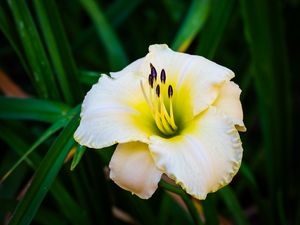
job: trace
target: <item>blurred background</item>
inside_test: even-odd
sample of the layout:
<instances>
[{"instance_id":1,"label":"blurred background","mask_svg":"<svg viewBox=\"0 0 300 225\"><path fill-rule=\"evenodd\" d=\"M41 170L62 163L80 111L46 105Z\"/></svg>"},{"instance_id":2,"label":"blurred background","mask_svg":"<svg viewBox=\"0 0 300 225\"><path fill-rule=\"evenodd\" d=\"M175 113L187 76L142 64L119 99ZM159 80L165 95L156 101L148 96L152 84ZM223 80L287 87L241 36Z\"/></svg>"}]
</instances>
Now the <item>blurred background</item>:
<instances>
[{"instance_id":1,"label":"blurred background","mask_svg":"<svg viewBox=\"0 0 300 225\"><path fill-rule=\"evenodd\" d=\"M241 134L244 150L243 162L240 170L230 185L213 194L209 194L205 201L192 201L202 220L197 224L300 224L299 137L299 121L300 87L299 82L300 4L299 0L194 0L190 1L174 0L148 1L144 0L80 0L74 1L0 0L0 144L1 148L0 167L0 224L79 224L152 224L164 225L195 224L193 219L178 195L172 195L161 186L150 200L142 200L119 188L107 178L107 166L115 146L102 150L92 150L77 146L72 137L78 123L80 105L85 94L98 79L100 74L119 70L148 52L148 45L156 43L166 43L174 50L201 55L233 70L237 76L233 79L242 89L241 99L244 110L244 118L248 131Z\"/></svg>"}]
</instances>

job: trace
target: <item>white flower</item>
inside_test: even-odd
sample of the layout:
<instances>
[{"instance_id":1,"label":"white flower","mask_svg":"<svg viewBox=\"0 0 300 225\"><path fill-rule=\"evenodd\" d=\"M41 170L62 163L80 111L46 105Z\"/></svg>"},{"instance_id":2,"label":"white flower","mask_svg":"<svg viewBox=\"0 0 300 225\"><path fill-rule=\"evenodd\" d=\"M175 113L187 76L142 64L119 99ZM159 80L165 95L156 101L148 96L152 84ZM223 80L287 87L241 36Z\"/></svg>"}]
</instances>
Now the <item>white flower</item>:
<instances>
[{"instance_id":1,"label":"white flower","mask_svg":"<svg viewBox=\"0 0 300 225\"><path fill-rule=\"evenodd\" d=\"M82 105L81 120L80 124L74 135L77 142L88 147L98 149L118 143L110 163L110 178L121 187L132 192L142 198L150 198L155 191L162 174L166 174L184 189L188 193L199 199L204 199L209 192L214 192L230 182L240 167L243 150L238 131L245 131L242 108L239 98L241 92L238 85L229 80L234 77L234 72L202 57L172 51L167 45L151 45L149 49L149 53L143 58L137 60L119 72L111 73L111 77L103 75L87 94Z\"/></svg>"}]
</instances>

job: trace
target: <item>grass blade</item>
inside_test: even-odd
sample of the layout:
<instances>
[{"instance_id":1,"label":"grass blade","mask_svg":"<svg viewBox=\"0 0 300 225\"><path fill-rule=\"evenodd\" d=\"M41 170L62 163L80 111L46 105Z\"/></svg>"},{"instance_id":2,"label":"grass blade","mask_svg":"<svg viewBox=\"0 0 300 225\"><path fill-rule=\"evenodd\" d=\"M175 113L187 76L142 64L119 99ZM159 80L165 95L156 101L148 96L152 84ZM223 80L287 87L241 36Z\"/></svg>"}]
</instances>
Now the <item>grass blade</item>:
<instances>
[{"instance_id":1,"label":"grass blade","mask_svg":"<svg viewBox=\"0 0 300 225\"><path fill-rule=\"evenodd\" d=\"M6 37L9 42L19 58L25 70L29 76L32 81L34 81L34 79L32 75L29 71L30 71L27 65L26 59L24 57L21 50L22 48L22 46L19 39L17 35L17 32L15 28L11 22L10 19L5 11L0 4L0 28L3 33Z\"/></svg>"},{"instance_id":2,"label":"grass blade","mask_svg":"<svg viewBox=\"0 0 300 225\"><path fill-rule=\"evenodd\" d=\"M1 179L0 182L0 184L3 183L6 178L20 165L23 161L28 160L28 156L39 146L45 141L52 135L59 130L65 126L69 120L69 116L73 116L74 112L78 112L79 108L77 106L76 108L72 110L65 116L60 119L56 122L51 125L37 140L21 157L6 173Z\"/></svg>"},{"instance_id":3,"label":"grass blade","mask_svg":"<svg viewBox=\"0 0 300 225\"><path fill-rule=\"evenodd\" d=\"M233 7L236 0L227 0L223 1L213 0L212 5L213 10L210 11L210 14L206 24L204 26L199 39L199 43L196 50L197 54L202 55L210 59L212 59L214 56L219 43L222 39L226 26L228 23L231 15L233 11Z\"/></svg>"},{"instance_id":4,"label":"grass blade","mask_svg":"<svg viewBox=\"0 0 300 225\"><path fill-rule=\"evenodd\" d=\"M159 184L160 186L166 190L170 191L179 195L184 201L193 219L195 224L200 225L204 224L203 223L197 210L192 201L185 191L184 191L180 188L174 186L162 180L161 180Z\"/></svg>"},{"instance_id":5,"label":"grass blade","mask_svg":"<svg viewBox=\"0 0 300 225\"><path fill-rule=\"evenodd\" d=\"M114 1L108 8L105 13L105 14L109 20L110 21L111 21L112 26L116 27L118 26L125 21L134 9L136 9L138 5L142 4L142 0L133 0L129 1L125 0L116 0L118 1Z\"/></svg>"},{"instance_id":6,"label":"grass blade","mask_svg":"<svg viewBox=\"0 0 300 225\"><path fill-rule=\"evenodd\" d=\"M87 224L91 224L87 215L87 211L77 204L63 185L59 180L55 180L50 190L50 191L59 207L60 210L71 223L76 225ZM6 127L0 126L0 139L4 140L15 152L22 157L26 154L29 148L29 144L19 136L15 134L12 130ZM38 166L42 159L34 150L25 160L27 164L33 169L36 170ZM56 121L58 126L60 122L64 122L63 126L66 126L74 114L79 113L79 107L76 107L69 112L65 117L65 121ZM40 137L40 140L46 135L50 128ZM32 147L37 144L36 142ZM14 140L13 142L10 140Z\"/></svg>"},{"instance_id":7,"label":"grass blade","mask_svg":"<svg viewBox=\"0 0 300 225\"><path fill-rule=\"evenodd\" d=\"M96 83L99 79L101 75L100 72L90 71L85 70L81 70L80 73L81 74L80 77L80 82L82 83L90 86Z\"/></svg>"},{"instance_id":8,"label":"grass blade","mask_svg":"<svg viewBox=\"0 0 300 225\"><path fill-rule=\"evenodd\" d=\"M80 0L81 4L88 14L96 26L98 34L104 45L105 46L109 61L110 62L111 70L117 70L125 66L128 62L128 60L122 45L121 44L118 38L113 29L108 22L102 12L99 5L93 0Z\"/></svg>"},{"instance_id":9,"label":"grass blade","mask_svg":"<svg viewBox=\"0 0 300 225\"><path fill-rule=\"evenodd\" d=\"M41 203L58 173L70 149L74 143L73 134L79 123L79 115L77 114L70 122L65 129L64 129L55 142L51 147L36 172L31 184L24 197L20 202L17 207L10 221L9 225L25 224L23 225L30 224L38 209Z\"/></svg>"},{"instance_id":10,"label":"grass blade","mask_svg":"<svg viewBox=\"0 0 300 225\"><path fill-rule=\"evenodd\" d=\"M65 33L64 29L62 25L57 7L53 0L43 1L35 0L33 2L35 7L42 32L49 52L53 67L63 95L66 102L72 104L82 99L82 91L78 81L79 74L74 61Z\"/></svg>"},{"instance_id":11,"label":"grass blade","mask_svg":"<svg viewBox=\"0 0 300 225\"><path fill-rule=\"evenodd\" d=\"M202 200L204 214L205 216L205 220L206 224L213 225L218 225L219 223L219 218L216 205L216 195L208 195L206 199L203 202Z\"/></svg>"},{"instance_id":12,"label":"grass blade","mask_svg":"<svg viewBox=\"0 0 300 225\"><path fill-rule=\"evenodd\" d=\"M66 114L69 109L69 107L61 103L48 101L44 100L33 99L27 98L29 99L14 98L0 97L0 119L10 119L25 120L29 120L47 122L53 122L59 119L61 116Z\"/></svg>"},{"instance_id":13,"label":"grass blade","mask_svg":"<svg viewBox=\"0 0 300 225\"><path fill-rule=\"evenodd\" d=\"M28 8L24 0L9 0L8 2L10 7L13 14L14 19L24 50L26 57L31 69L31 73L33 74L35 85L38 89L38 93L42 98L59 99L59 93L55 83L55 79L49 63L44 49L37 30L32 17Z\"/></svg>"},{"instance_id":14,"label":"grass blade","mask_svg":"<svg viewBox=\"0 0 300 225\"><path fill-rule=\"evenodd\" d=\"M71 171L75 169L76 165L77 166L86 150L86 147L79 145L78 145L76 149L75 153L72 160L71 166L70 170L71 168Z\"/></svg>"},{"instance_id":15,"label":"grass blade","mask_svg":"<svg viewBox=\"0 0 300 225\"><path fill-rule=\"evenodd\" d=\"M172 45L172 49L176 49L175 50L184 52L189 46L197 34L201 29L205 23L209 13L210 5L210 0L193 0L193 1L190 6L188 13L178 32Z\"/></svg>"},{"instance_id":16,"label":"grass blade","mask_svg":"<svg viewBox=\"0 0 300 225\"><path fill-rule=\"evenodd\" d=\"M280 207L276 208L278 202L277 197L278 193L284 192L284 183L293 182L296 174L290 173L287 176L284 171L289 169L293 159L291 156L293 149L291 145L293 132L292 133L291 89L289 69L287 63L286 49L282 24L282 9L280 1L258 1L260 0L251 1L241 0L241 8L245 30L245 34L247 39L253 62L253 78L258 100L261 119L261 123L264 145L264 154L266 166L266 171L268 187L268 197L270 206L269 223L272 224L280 220L279 216L285 214Z\"/></svg>"},{"instance_id":17,"label":"grass blade","mask_svg":"<svg viewBox=\"0 0 300 225\"><path fill-rule=\"evenodd\" d=\"M230 212L234 219L236 223L236 224L243 225L249 225L248 221L247 220L236 196L232 189L228 186L227 186L218 191L219 194Z\"/></svg>"}]
</instances>

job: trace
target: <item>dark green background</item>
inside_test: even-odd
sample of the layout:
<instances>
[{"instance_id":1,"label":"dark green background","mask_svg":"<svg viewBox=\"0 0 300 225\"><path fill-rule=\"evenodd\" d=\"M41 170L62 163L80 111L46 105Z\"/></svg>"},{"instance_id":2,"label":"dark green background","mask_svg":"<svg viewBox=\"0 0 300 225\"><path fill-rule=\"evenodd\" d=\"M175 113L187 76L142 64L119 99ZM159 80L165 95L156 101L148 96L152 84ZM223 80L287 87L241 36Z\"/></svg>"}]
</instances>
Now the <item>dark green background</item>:
<instances>
[{"instance_id":1,"label":"dark green background","mask_svg":"<svg viewBox=\"0 0 300 225\"><path fill-rule=\"evenodd\" d=\"M113 152L114 147L97 151L78 148L75 160L62 164L74 142L72 135L78 124L80 104L86 92L102 73L119 70L136 59L145 56L151 43L166 43L173 49L204 56L233 70L237 76L233 79L243 90L241 98L244 110L244 118L248 131L241 134L244 148L243 162L239 172L230 185L214 194L209 194L207 199L201 202L207 224L218 224L225 221L235 224L300 224L299 179L299 107L300 101L299 80L300 2L296 0L196 0L189 1L171 0L154 1L140 0L119 0L109 1L91 0L63 1L47 0L43 1L1 0L0 7L0 69L32 97L28 99L5 97L3 92L0 98L0 142L1 146L0 177L4 176L28 150L32 151L0 186L0 221L4 222L12 215L11 224L127 224L112 215L112 205L126 212L139 224L194 224L191 216L176 203L161 187L149 201L142 200L121 189L105 178L104 168ZM31 183L22 201L17 198L27 186ZM71 163L77 168L70 172Z\"/></svg>"}]
</instances>

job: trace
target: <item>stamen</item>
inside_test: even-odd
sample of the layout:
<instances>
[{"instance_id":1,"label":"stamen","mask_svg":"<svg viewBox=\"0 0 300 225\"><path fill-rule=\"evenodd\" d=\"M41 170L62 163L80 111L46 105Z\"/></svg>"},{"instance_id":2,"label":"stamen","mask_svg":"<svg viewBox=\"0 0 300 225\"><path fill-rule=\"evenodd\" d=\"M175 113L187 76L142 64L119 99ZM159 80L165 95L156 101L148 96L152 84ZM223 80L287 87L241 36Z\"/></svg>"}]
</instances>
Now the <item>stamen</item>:
<instances>
[{"instance_id":1,"label":"stamen","mask_svg":"<svg viewBox=\"0 0 300 225\"><path fill-rule=\"evenodd\" d=\"M154 66L150 63L151 73L151 74L155 81L157 80L157 72Z\"/></svg>"},{"instance_id":2,"label":"stamen","mask_svg":"<svg viewBox=\"0 0 300 225\"><path fill-rule=\"evenodd\" d=\"M160 96L160 86L158 84L156 87L156 93L159 98Z\"/></svg>"},{"instance_id":3,"label":"stamen","mask_svg":"<svg viewBox=\"0 0 300 225\"><path fill-rule=\"evenodd\" d=\"M153 88L153 76L150 74L148 78L148 81L151 88Z\"/></svg>"},{"instance_id":4,"label":"stamen","mask_svg":"<svg viewBox=\"0 0 300 225\"><path fill-rule=\"evenodd\" d=\"M171 85L169 85L168 88L168 96L170 99L173 95L173 89Z\"/></svg>"},{"instance_id":5,"label":"stamen","mask_svg":"<svg viewBox=\"0 0 300 225\"><path fill-rule=\"evenodd\" d=\"M173 89L172 85L168 85L168 89L166 90L167 87L165 86L166 82L166 72L163 68L161 71L159 80L157 80L157 72L154 66L150 63L151 72L148 77L149 91L149 95L147 95L141 80L140 84L144 97L151 110L153 118L158 129L161 132L166 135L172 135L176 132L178 128L175 123L173 108L172 98L173 94ZM167 95L169 100L169 106L168 111L165 104L167 100L165 95ZM155 91L154 89L155 86Z\"/></svg>"},{"instance_id":6,"label":"stamen","mask_svg":"<svg viewBox=\"0 0 300 225\"><path fill-rule=\"evenodd\" d=\"M162 69L160 78L162 83L165 84L166 80L166 74L164 69Z\"/></svg>"}]
</instances>

